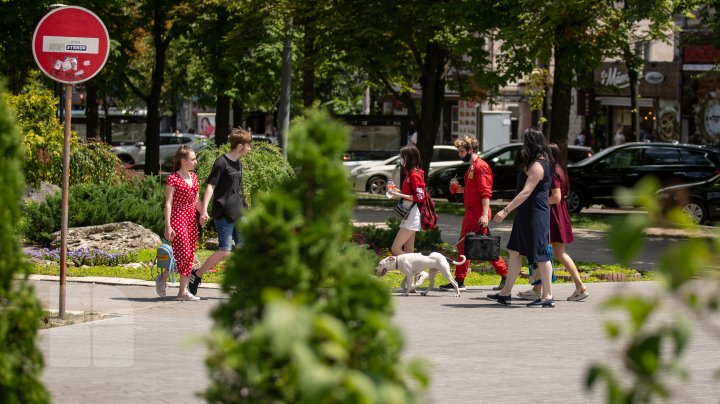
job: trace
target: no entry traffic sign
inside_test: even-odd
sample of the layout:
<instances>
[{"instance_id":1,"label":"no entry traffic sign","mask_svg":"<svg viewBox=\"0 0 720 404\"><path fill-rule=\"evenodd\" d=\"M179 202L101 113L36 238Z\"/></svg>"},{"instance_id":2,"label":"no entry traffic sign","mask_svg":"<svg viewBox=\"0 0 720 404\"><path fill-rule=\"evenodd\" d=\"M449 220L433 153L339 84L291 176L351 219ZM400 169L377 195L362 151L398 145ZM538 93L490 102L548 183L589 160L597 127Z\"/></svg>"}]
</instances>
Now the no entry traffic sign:
<instances>
[{"instance_id":1,"label":"no entry traffic sign","mask_svg":"<svg viewBox=\"0 0 720 404\"><path fill-rule=\"evenodd\" d=\"M84 8L75 6L64 6L51 11L40 21L35 30L33 38L33 55L38 65L44 73L59 82L70 84L83 82L95 76L106 63L109 51L109 37L107 29L101 20L92 12Z\"/></svg>"}]
</instances>

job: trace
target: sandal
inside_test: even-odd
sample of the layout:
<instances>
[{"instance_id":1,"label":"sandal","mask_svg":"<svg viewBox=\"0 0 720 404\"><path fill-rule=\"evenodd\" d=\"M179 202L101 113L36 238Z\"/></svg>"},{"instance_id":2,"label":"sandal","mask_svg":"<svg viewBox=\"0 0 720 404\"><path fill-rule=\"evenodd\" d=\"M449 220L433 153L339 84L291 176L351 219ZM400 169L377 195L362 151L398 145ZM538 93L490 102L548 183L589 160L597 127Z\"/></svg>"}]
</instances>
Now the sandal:
<instances>
[{"instance_id":1,"label":"sandal","mask_svg":"<svg viewBox=\"0 0 720 404\"><path fill-rule=\"evenodd\" d=\"M589 292L585 289L581 291L579 290L575 290L575 291L571 296L567 298L567 301L579 301L583 300L589 296Z\"/></svg>"}]
</instances>

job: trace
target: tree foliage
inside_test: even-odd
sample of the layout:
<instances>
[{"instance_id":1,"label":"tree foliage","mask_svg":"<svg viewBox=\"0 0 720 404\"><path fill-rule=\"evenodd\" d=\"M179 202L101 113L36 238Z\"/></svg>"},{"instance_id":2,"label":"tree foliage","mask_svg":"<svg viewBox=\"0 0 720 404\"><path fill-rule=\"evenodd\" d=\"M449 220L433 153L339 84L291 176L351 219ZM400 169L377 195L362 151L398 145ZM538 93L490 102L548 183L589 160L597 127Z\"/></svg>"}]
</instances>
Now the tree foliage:
<instances>
[{"instance_id":1,"label":"tree foliage","mask_svg":"<svg viewBox=\"0 0 720 404\"><path fill-rule=\"evenodd\" d=\"M43 181L57 185L62 185L62 163L64 148L64 126L55 116L57 101L47 89L35 88L30 91L8 96L8 103L17 113L17 126L24 144L26 163L24 167L27 183L35 185ZM72 131L70 150L70 184L114 182L119 179L120 162L105 144L79 139Z\"/></svg>"},{"instance_id":2,"label":"tree foliage","mask_svg":"<svg viewBox=\"0 0 720 404\"><path fill-rule=\"evenodd\" d=\"M402 340L397 329L391 324L392 302L386 288L371 275L373 264L362 249L348 245L352 199L340 157L346 145L347 129L329 120L322 114L314 112L291 129L288 157L296 172L295 178L278 185L268 195L260 196L240 225L246 244L229 258L223 289L231 295L229 301L220 305L214 314L217 328L211 342L208 362L212 383L205 395L208 400L219 402L412 402L419 399L410 386L412 378L426 386L426 377L418 364L404 365L400 360Z\"/></svg>"},{"instance_id":3,"label":"tree foliage","mask_svg":"<svg viewBox=\"0 0 720 404\"><path fill-rule=\"evenodd\" d=\"M689 375L682 362L683 356L691 340L690 328L693 322L700 324L720 341L720 328L712 321L720 307L720 278L717 272L710 270L717 262L720 243L716 237L711 241L693 238L679 242L663 253L657 270L663 276L658 292L650 295L623 294L612 297L604 305L607 310L620 311L626 315L624 320L609 320L605 327L609 338L621 345L619 359L624 368L622 378L615 372L611 363L596 363L589 370L586 377L588 389L604 382L606 387L607 403L646 403L658 398L672 401L678 397L670 386L683 384L672 383L670 379L676 377L683 382ZM630 263L643 245L644 231L658 221L669 221L692 233L694 226L679 206L669 210L660 204L655 193L659 186L658 181L653 178L639 182L634 190L620 190L616 196L621 204L632 204L645 207L648 211L648 216L639 215L617 220L609 232L609 241L614 253L621 263ZM714 373L720 375L720 367Z\"/></svg>"},{"instance_id":4,"label":"tree foliage","mask_svg":"<svg viewBox=\"0 0 720 404\"><path fill-rule=\"evenodd\" d=\"M20 200L23 190L23 147L14 125L13 115L7 103L7 97L3 94L0 98L0 189L0 265L0 403L42 403L49 402L49 396L41 382L40 375L43 364L42 356L35 344L42 312L40 304L27 280L28 268L20 249L16 234L15 227L20 218ZM16 279L16 275L26 275L21 279ZM0 88L0 94L4 93L4 89Z\"/></svg>"}]
</instances>

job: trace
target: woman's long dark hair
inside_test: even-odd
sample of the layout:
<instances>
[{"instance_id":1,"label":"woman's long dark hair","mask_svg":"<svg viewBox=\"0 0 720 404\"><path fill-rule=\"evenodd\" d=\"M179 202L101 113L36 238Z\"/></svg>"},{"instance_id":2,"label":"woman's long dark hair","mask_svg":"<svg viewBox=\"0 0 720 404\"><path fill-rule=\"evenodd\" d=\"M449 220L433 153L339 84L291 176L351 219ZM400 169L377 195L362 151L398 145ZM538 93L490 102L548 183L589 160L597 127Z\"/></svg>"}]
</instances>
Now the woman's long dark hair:
<instances>
[{"instance_id":1,"label":"woman's long dark hair","mask_svg":"<svg viewBox=\"0 0 720 404\"><path fill-rule=\"evenodd\" d=\"M546 159L551 167L553 165L552 157L543 134L539 129L532 127L525 129L523 136L524 136L523 146L521 150L522 162L522 167L523 171L527 172L532 164L539 159Z\"/></svg>"},{"instance_id":2,"label":"woman's long dark hair","mask_svg":"<svg viewBox=\"0 0 720 404\"><path fill-rule=\"evenodd\" d=\"M414 169L418 168L422 168L422 162L419 151L416 146L412 145L406 145L400 149L400 156L404 161L402 168L403 172L403 176L407 176L408 173Z\"/></svg>"},{"instance_id":3,"label":"woman's long dark hair","mask_svg":"<svg viewBox=\"0 0 720 404\"><path fill-rule=\"evenodd\" d=\"M554 143L551 143L548 145L551 152L552 159L551 170L552 175L554 175L558 166L562 169L565 179L564 183L563 196L567 196L569 193L569 179L566 165L564 157L558 145Z\"/></svg>"}]
</instances>

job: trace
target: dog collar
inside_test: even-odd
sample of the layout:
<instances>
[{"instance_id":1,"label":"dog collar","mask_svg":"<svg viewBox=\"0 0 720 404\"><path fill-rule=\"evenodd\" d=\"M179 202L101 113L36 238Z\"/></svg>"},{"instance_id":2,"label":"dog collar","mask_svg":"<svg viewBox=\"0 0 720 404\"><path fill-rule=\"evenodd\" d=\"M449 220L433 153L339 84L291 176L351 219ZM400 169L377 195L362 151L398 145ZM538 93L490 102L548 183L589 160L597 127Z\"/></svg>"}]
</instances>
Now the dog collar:
<instances>
[{"instance_id":1,"label":"dog collar","mask_svg":"<svg viewBox=\"0 0 720 404\"><path fill-rule=\"evenodd\" d=\"M395 261L396 265L395 266L395 270L398 270L398 260L399 256L396 256L396 260Z\"/></svg>"}]
</instances>

